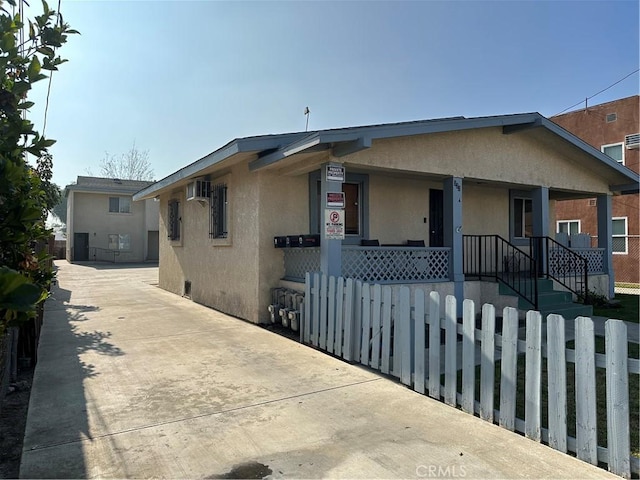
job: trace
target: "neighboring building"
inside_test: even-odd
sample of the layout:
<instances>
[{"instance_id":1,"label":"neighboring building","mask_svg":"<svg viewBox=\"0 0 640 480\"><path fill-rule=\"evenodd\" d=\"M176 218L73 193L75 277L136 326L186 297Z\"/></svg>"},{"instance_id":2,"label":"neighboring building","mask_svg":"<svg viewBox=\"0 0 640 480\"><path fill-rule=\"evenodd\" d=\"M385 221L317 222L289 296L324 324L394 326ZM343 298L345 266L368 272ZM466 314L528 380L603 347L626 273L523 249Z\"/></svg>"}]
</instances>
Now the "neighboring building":
<instances>
[{"instance_id":1,"label":"neighboring building","mask_svg":"<svg viewBox=\"0 0 640 480\"><path fill-rule=\"evenodd\" d=\"M159 283L162 288L254 323L268 322L273 287L300 288L305 272L317 271L379 283L405 284L455 295L460 305L463 297L496 305L525 305L519 300L502 294L518 289L526 305L544 305L540 290L530 290L535 275L551 272L557 289L561 274L572 274L571 259L576 253L549 247L548 242L532 243L532 235L545 240L555 232L555 200L587 197L597 197L598 229L602 234L598 247L581 251L589 260L589 287L609 296L614 291L609 275L612 195L638 189L638 176L538 113L477 118L454 118L239 138L135 194L134 200L160 199L160 258ZM304 248L293 247L301 234L318 234L320 245ZM274 248L284 235L293 235L289 248ZM580 279L575 275L564 283L577 290ZM346 235L343 241L330 238L341 231ZM362 246L376 241L385 246ZM548 268L541 258L553 260ZM574 311L560 310L570 316Z\"/></svg>"},{"instance_id":2,"label":"neighboring building","mask_svg":"<svg viewBox=\"0 0 640 480\"><path fill-rule=\"evenodd\" d=\"M68 185L65 190L67 201L67 224L66 259L71 262L84 261L139 262L148 261L157 261L159 253L159 202L152 198L143 202L133 202L132 197L134 193L153 184L154 182L78 176L76 184Z\"/></svg>"},{"instance_id":3,"label":"neighboring building","mask_svg":"<svg viewBox=\"0 0 640 480\"><path fill-rule=\"evenodd\" d=\"M551 118L554 122L608 155L621 164L637 173L640 172L639 162L640 154L640 117L639 112L640 96L635 96L613 101L560 115ZM613 260L615 282L640 283L640 197L636 194L613 198L612 206ZM573 234L580 233L587 233L597 242L596 199L585 195L582 199L559 202L556 207L557 231Z\"/></svg>"}]
</instances>

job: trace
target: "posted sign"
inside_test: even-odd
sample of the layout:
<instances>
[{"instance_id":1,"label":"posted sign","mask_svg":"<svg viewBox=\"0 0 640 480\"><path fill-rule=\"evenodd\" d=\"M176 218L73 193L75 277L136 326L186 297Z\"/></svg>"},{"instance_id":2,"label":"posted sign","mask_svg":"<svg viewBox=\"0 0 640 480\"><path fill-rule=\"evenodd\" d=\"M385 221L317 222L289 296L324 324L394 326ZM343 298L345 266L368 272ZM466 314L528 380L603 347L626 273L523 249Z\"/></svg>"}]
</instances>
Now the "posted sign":
<instances>
[{"instance_id":1,"label":"posted sign","mask_svg":"<svg viewBox=\"0 0 640 480\"><path fill-rule=\"evenodd\" d=\"M325 209L325 238L332 240L341 240L345 238L344 231L344 209Z\"/></svg>"},{"instance_id":2,"label":"posted sign","mask_svg":"<svg viewBox=\"0 0 640 480\"><path fill-rule=\"evenodd\" d=\"M340 165L327 165L326 176L326 181L345 182L345 168Z\"/></svg>"},{"instance_id":3,"label":"posted sign","mask_svg":"<svg viewBox=\"0 0 640 480\"><path fill-rule=\"evenodd\" d=\"M343 192L327 192L326 207L330 208L334 208L343 209L345 206L345 198Z\"/></svg>"}]
</instances>

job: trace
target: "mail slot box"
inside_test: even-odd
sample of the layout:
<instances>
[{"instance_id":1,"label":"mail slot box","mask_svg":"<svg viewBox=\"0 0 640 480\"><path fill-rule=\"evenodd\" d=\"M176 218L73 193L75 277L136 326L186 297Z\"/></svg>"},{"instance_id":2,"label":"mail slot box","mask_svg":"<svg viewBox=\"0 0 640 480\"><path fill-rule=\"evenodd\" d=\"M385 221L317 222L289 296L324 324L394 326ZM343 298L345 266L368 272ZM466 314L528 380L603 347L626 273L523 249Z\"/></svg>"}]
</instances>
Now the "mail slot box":
<instances>
[{"instance_id":1,"label":"mail slot box","mask_svg":"<svg viewBox=\"0 0 640 480\"><path fill-rule=\"evenodd\" d=\"M285 248L287 245L287 237L285 236L278 236L274 237L274 247L277 248Z\"/></svg>"},{"instance_id":2,"label":"mail slot box","mask_svg":"<svg viewBox=\"0 0 640 480\"><path fill-rule=\"evenodd\" d=\"M291 235L286 237L286 246L289 247L299 247L300 245L300 236L298 235Z\"/></svg>"},{"instance_id":3,"label":"mail slot box","mask_svg":"<svg viewBox=\"0 0 640 480\"><path fill-rule=\"evenodd\" d=\"M304 235L300 235L299 239L299 243L301 247L316 247L320 245L320 235L318 234L306 234Z\"/></svg>"}]
</instances>

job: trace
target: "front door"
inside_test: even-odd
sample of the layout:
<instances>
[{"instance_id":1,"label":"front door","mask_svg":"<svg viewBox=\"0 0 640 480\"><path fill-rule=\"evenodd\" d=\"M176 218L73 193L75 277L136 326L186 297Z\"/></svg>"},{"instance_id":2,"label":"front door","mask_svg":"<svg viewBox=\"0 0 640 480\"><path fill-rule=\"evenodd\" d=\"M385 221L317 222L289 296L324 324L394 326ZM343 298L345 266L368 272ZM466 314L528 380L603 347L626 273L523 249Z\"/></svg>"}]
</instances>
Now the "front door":
<instances>
[{"instance_id":1,"label":"front door","mask_svg":"<svg viewBox=\"0 0 640 480\"><path fill-rule=\"evenodd\" d=\"M89 234L87 233L74 233L74 244L73 261L87 261L89 258L89 240L88 242Z\"/></svg>"},{"instance_id":2,"label":"front door","mask_svg":"<svg viewBox=\"0 0 640 480\"><path fill-rule=\"evenodd\" d=\"M429 247L443 247L444 243L443 230L444 230L443 219L444 214L443 203L443 190L435 189L429 189Z\"/></svg>"}]
</instances>

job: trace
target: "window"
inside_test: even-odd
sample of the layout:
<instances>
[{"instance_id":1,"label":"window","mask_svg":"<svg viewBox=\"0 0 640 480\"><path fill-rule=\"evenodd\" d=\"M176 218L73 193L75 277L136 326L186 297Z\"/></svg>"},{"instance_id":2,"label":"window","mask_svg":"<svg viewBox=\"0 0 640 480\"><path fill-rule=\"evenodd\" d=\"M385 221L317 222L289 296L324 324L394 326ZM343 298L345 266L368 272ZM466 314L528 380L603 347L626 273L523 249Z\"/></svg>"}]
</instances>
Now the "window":
<instances>
[{"instance_id":1,"label":"window","mask_svg":"<svg viewBox=\"0 0 640 480\"><path fill-rule=\"evenodd\" d=\"M533 233L533 226L532 203L532 199L520 198L513 198L513 220L514 232L513 234L514 238L524 238L531 237Z\"/></svg>"},{"instance_id":2,"label":"window","mask_svg":"<svg viewBox=\"0 0 640 480\"><path fill-rule=\"evenodd\" d=\"M617 144L604 145L601 147L601 151L618 162L624 165L624 152L623 143L615 143Z\"/></svg>"},{"instance_id":3,"label":"window","mask_svg":"<svg viewBox=\"0 0 640 480\"><path fill-rule=\"evenodd\" d=\"M130 234L108 234L108 249L113 250L127 251L130 250Z\"/></svg>"},{"instance_id":4,"label":"window","mask_svg":"<svg viewBox=\"0 0 640 480\"><path fill-rule=\"evenodd\" d=\"M612 220L612 252L615 254L628 254L628 242L627 217L614 217Z\"/></svg>"},{"instance_id":5,"label":"window","mask_svg":"<svg viewBox=\"0 0 640 480\"><path fill-rule=\"evenodd\" d=\"M131 213L131 197L109 197L109 213Z\"/></svg>"},{"instance_id":6,"label":"window","mask_svg":"<svg viewBox=\"0 0 640 480\"><path fill-rule=\"evenodd\" d=\"M228 208L227 185L223 183L212 185L210 200L210 238L216 239L228 237Z\"/></svg>"},{"instance_id":7,"label":"window","mask_svg":"<svg viewBox=\"0 0 640 480\"><path fill-rule=\"evenodd\" d=\"M613 122L617 120L617 114L615 113L611 113L606 115L606 122L609 123Z\"/></svg>"},{"instance_id":8,"label":"window","mask_svg":"<svg viewBox=\"0 0 640 480\"><path fill-rule=\"evenodd\" d=\"M168 206L168 224L167 228L168 234L168 238L173 241L180 240L180 225L181 221L180 212L180 202L177 200L170 200Z\"/></svg>"},{"instance_id":9,"label":"window","mask_svg":"<svg viewBox=\"0 0 640 480\"><path fill-rule=\"evenodd\" d=\"M580 220L564 220L560 221L557 221L557 233L565 233L570 235L579 234L581 230Z\"/></svg>"}]
</instances>

